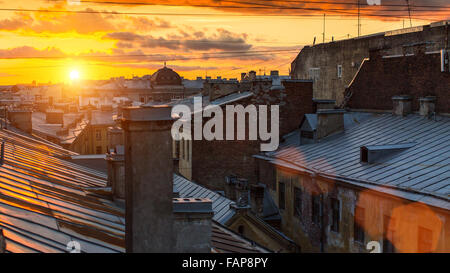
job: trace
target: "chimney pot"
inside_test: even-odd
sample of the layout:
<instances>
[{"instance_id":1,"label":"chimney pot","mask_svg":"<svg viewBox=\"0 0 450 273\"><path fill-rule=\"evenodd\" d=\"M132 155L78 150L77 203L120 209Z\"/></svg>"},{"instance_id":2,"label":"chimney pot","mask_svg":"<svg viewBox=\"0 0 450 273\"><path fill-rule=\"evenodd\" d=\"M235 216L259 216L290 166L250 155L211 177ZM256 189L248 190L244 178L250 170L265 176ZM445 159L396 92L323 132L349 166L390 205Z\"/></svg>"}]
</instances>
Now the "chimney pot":
<instances>
[{"instance_id":1,"label":"chimney pot","mask_svg":"<svg viewBox=\"0 0 450 273\"><path fill-rule=\"evenodd\" d=\"M211 241L212 225L211 220L213 215L212 202L210 199L198 198L174 198L173 201L174 223L174 234L176 234L174 252L181 253L207 253L211 252Z\"/></svg>"},{"instance_id":2,"label":"chimney pot","mask_svg":"<svg viewBox=\"0 0 450 273\"><path fill-rule=\"evenodd\" d=\"M64 121L63 122L63 117L64 113L63 110L55 109L48 109L46 112L46 123L51 124L59 124L63 125Z\"/></svg>"},{"instance_id":3,"label":"chimney pot","mask_svg":"<svg viewBox=\"0 0 450 273\"><path fill-rule=\"evenodd\" d=\"M400 96L396 96L392 97L393 103L393 114L399 116L406 116L411 113L412 109L411 98L412 100L411 96L407 95L398 95Z\"/></svg>"},{"instance_id":4,"label":"chimney pot","mask_svg":"<svg viewBox=\"0 0 450 273\"><path fill-rule=\"evenodd\" d=\"M13 126L23 131L28 133L32 133L32 110L16 109L14 110L10 110L7 115L9 120Z\"/></svg>"},{"instance_id":5,"label":"chimney pot","mask_svg":"<svg viewBox=\"0 0 450 273\"><path fill-rule=\"evenodd\" d=\"M430 117L435 111L436 96L428 96L426 97L419 98L420 108L420 110L419 111L421 116Z\"/></svg>"}]
</instances>

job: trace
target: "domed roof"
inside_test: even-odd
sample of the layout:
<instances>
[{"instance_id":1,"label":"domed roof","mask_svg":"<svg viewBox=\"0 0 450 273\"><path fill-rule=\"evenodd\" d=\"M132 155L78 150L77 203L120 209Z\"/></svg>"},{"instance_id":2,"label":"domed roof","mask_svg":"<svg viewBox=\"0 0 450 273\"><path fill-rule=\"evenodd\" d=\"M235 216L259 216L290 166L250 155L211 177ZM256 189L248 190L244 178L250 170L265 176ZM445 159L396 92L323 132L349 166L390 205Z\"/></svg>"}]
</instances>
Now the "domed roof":
<instances>
[{"instance_id":1,"label":"domed roof","mask_svg":"<svg viewBox=\"0 0 450 273\"><path fill-rule=\"evenodd\" d=\"M171 69L164 66L164 67L160 69L153 74L150 79L152 85L182 85L182 80L178 73L177 73Z\"/></svg>"}]
</instances>

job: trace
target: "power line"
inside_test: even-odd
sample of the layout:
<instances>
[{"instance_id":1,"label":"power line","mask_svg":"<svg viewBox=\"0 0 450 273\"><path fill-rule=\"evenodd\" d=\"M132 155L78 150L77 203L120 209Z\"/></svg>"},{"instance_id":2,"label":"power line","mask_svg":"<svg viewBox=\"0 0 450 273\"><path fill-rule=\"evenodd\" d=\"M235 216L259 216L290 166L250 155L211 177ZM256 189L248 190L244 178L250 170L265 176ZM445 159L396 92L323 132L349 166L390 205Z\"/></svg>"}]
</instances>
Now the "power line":
<instances>
[{"instance_id":1,"label":"power line","mask_svg":"<svg viewBox=\"0 0 450 273\"><path fill-rule=\"evenodd\" d=\"M72 13L97 14L120 15L144 15L177 16L227 16L229 15L211 14L203 13L199 14L189 13L166 13L144 12L126 12L106 11L84 10L59 10L37 9L11 8L0 8L0 11L21 12L31 12L54 13ZM314 14L263 14L259 15L234 15L237 16L276 16L283 17L287 16L304 17L317 17L322 15ZM336 13L340 14L334 16L341 16L354 17L358 13L350 12L338 11L334 11L327 9L312 9L315 11L327 11L332 13ZM364 13L363 16L372 17L380 17L403 18L408 18L410 17L391 14L372 14ZM306 8L297 8L281 7L278 9L297 10L311 10ZM419 17L414 17L414 19L429 21L433 20ZM418 14L415 16L430 16L427 14ZM268 7L259 7L264 8L272 9L274 8ZM236 8L249 8L247 7L233 7ZM433 15L437 15L434 12Z\"/></svg>"},{"instance_id":2,"label":"power line","mask_svg":"<svg viewBox=\"0 0 450 273\"><path fill-rule=\"evenodd\" d=\"M162 61L166 60L170 61L179 60L186 60L209 59L221 58L242 57L254 56L272 54L294 53L298 53L300 49L290 49L288 50L271 50L249 51L218 52L214 52L192 53L198 55L204 55L199 57L175 57L171 58L165 55L176 55L176 53L170 53L166 54L162 53L154 54L140 54L118 55L96 55L74 56L24 56L4 57L0 56L0 59L8 60L13 59L81 59L104 58L118 58L149 57L159 57L160 59L151 61ZM220 54L217 56L215 55Z\"/></svg>"},{"instance_id":3,"label":"power line","mask_svg":"<svg viewBox=\"0 0 450 273\"><path fill-rule=\"evenodd\" d=\"M81 3L101 4L120 5L125 5L132 6L136 5L149 6L182 6L205 7L221 8L225 8L228 6L224 6L201 4L186 4L182 5L178 4L162 3L136 2L105 1L85 0L80 0ZM282 1L276 0L268 0L252 2L232 1L226 1L220 2L231 2L245 4L257 4L261 5L261 2L274 2L306 4L324 4L341 6L345 6L350 5L355 6L359 5L352 2L320 1L306 1L286 0ZM449 10L450 6L446 5L410 5L411 8L445 8ZM409 5L401 4L383 4L383 7L406 7ZM360 5L371 8L375 8L377 6L370 5L367 3L361 3ZM66 2L66 0L48 0L48 2Z\"/></svg>"}]
</instances>

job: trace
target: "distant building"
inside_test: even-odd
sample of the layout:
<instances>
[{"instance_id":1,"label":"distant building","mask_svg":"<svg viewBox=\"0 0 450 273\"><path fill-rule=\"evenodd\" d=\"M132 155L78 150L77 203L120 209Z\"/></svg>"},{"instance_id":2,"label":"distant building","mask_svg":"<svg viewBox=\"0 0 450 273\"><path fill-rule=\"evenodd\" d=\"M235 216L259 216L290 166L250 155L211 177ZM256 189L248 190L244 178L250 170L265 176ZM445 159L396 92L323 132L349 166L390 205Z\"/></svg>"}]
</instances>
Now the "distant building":
<instances>
[{"instance_id":1,"label":"distant building","mask_svg":"<svg viewBox=\"0 0 450 273\"><path fill-rule=\"evenodd\" d=\"M247 178L252 185L257 183L256 161L251 156L259 152L262 141L258 140L241 140L227 141L215 140L211 141L205 140L182 140L173 144L177 151L175 155L179 160L179 173L185 177L213 190L224 190L226 185L225 180L230 175ZM229 83L217 82L212 83L211 94L203 96L204 107L209 104L221 106L225 112L226 105L241 105L245 107L249 105L279 105L280 119L280 134L285 135L299 126L304 114L312 112L312 82L307 80L281 80L277 77L257 79L250 81L233 82L235 87L228 89ZM173 103L193 105L193 97ZM215 84L228 86L226 89L215 88ZM204 118L203 124L205 124L209 118ZM248 131L249 124L247 119L246 126ZM227 93L235 89L239 91Z\"/></svg>"},{"instance_id":2,"label":"distant building","mask_svg":"<svg viewBox=\"0 0 450 273\"><path fill-rule=\"evenodd\" d=\"M165 66L150 76L147 75L143 77L134 77L133 79L117 78L112 79L108 82L94 88L83 90L83 96L88 97L96 97L104 99L106 97L128 97L131 101L140 103L159 102L169 102L172 100L181 99L194 94L201 93L203 86L203 82L200 80L193 81L182 79L177 72Z\"/></svg>"},{"instance_id":3,"label":"distant building","mask_svg":"<svg viewBox=\"0 0 450 273\"><path fill-rule=\"evenodd\" d=\"M442 21L423 26L380 33L358 37L355 38L310 46L305 46L300 52L291 65L291 75L293 79L310 79L314 81L314 97L320 99L332 99L337 101L338 106L342 104L344 100L344 92L346 88L352 81L354 77L360 68L365 58L368 58L371 50L382 50L384 55L406 55L413 54L418 45L423 45L426 52L436 52L442 49L449 48L448 33L448 21Z\"/></svg>"}]
</instances>

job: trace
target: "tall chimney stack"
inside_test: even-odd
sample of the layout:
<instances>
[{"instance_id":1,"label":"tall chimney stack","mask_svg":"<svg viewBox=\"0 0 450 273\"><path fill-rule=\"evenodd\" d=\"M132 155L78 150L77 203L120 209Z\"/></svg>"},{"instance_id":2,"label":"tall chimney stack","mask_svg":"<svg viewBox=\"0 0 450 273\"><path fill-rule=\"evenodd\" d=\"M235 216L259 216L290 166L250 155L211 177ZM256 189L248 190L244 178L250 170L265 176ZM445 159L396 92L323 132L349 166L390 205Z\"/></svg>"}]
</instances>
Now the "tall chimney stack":
<instances>
[{"instance_id":1,"label":"tall chimney stack","mask_svg":"<svg viewBox=\"0 0 450 273\"><path fill-rule=\"evenodd\" d=\"M106 158L108 169L108 186L112 188L113 197L115 201L121 201L125 200L125 174L124 153L124 149L123 130L119 127L108 127L108 149L107 153Z\"/></svg>"},{"instance_id":2,"label":"tall chimney stack","mask_svg":"<svg viewBox=\"0 0 450 273\"><path fill-rule=\"evenodd\" d=\"M163 105L144 107L131 107L123 109L123 116L122 127L124 131L125 151L126 233L126 252L174 252L173 215L173 171L171 126L173 122L171 115L171 107Z\"/></svg>"},{"instance_id":3,"label":"tall chimney stack","mask_svg":"<svg viewBox=\"0 0 450 273\"><path fill-rule=\"evenodd\" d=\"M339 109L318 109L317 112L317 130L316 128L317 139L321 139L335 133L339 132L344 131L344 116L345 110Z\"/></svg>"}]
</instances>

